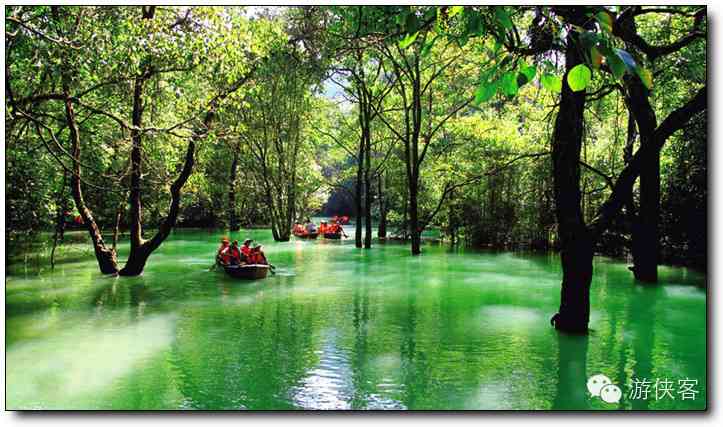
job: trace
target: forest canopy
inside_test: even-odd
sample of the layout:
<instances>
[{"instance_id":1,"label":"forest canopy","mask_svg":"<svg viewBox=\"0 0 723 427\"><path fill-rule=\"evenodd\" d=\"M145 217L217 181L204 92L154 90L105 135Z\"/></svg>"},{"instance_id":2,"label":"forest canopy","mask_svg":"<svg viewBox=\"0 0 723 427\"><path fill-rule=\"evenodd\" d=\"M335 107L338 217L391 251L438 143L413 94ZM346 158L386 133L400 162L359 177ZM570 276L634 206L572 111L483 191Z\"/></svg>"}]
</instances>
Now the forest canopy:
<instances>
[{"instance_id":1,"label":"forest canopy","mask_svg":"<svg viewBox=\"0 0 723 427\"><path fill-rule=\"evenodd\" d=\"M349 215L356 219L356 246L371 248L375 226L378 241L397 239L409 243L412 254L421 254L424 234L433 231L443 241L475 247L560 249L564 273L562 302L555 326L570 330L587 329L589 306L568 301L587 301L594 253L631 257L636 279L656 282L658 263L675 263L706 269L707 149L707 8L696 6L372 6L245 7L167 6L7 6L5 25L6 241L16 242L42 231L54 231L56 242L69 222L87 231L101 272L136 276L176 226L233 229L256 226L271 227L275 241L289 240L293 224L315 215ZM126 261L117 259L117 241L128 236L131 251Z\"/></svg>"}]
</instances>

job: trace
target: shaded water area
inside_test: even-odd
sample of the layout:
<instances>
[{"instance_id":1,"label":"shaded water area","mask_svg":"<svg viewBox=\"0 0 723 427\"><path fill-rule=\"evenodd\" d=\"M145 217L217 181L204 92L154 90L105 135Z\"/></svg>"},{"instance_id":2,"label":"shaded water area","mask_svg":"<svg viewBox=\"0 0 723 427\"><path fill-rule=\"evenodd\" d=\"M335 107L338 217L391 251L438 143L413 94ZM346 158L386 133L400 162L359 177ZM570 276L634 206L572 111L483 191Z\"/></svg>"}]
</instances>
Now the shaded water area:
<instances>
[{"instance_id":1,"label":"shaded water area","mask_svg":"<svg viewBox=\"0 0 723 427\"><path fill-rule=\"evenodd\" d=\"M557 256L451 250L443 246L425 245L421 257L412 257L407 246L388 243L369 250L355 249L352 240L273 243L268 229L234 233L233 238L252 237L264 243L269 260L277 266L277 274L260 281L239 281L209 270L219 235L201 231L176 231L151 258L143 276L131 279L100 276L91 253L59 263L54 270L35 274L18 263L9 264L6 284L7 408L126 409L704 409L706 404L706 297L704 276L684 269L660 267L660 286L635 285L625 263L597 257L592 292L591 333L585 337L560 335L548 323L559 302L561 272ZM610 404L588 394L586 378L602 372L623 390L620 404ZM656 400L652 385L647 400L631 397L633 379L674 381L672 393ZM677 389L679 380L697 380L695 399L683 399ZM128 246L121 246L120 259L125 259Z\"/></svg>"}]
</instances>

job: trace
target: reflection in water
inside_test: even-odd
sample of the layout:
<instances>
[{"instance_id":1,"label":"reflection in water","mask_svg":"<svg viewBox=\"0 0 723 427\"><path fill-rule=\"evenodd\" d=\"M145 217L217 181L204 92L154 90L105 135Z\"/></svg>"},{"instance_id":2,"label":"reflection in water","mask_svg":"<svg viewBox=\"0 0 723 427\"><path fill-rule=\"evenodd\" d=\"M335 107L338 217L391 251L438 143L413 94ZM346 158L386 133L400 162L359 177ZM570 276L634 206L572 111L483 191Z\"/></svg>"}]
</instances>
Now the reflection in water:
<instances>
[{"instance_id":1,"label":"reflection in water","mask_svg":"<svg viewBox=\"0 0 723 427\"><path fill-rule=\"evenodd\" d=\"M588 336L561 334L557 334L558 352L557 388L552 408L556 410L585 409L589 408L588 398L589 394L586 385L588 374L586 368L588 348ZM581 378L585 381L581 385Z\"/></svg>"},{"instance_id":2,"label":"reflection in water","mask_svg":"<svg viewBox=\"0 0 723 427\"><path fill-rule=\"evenodd\" d=\"M64 264L56 272L32 276L12 275L7 277L7 404L9 408L210 409L608 409L697 409L705 407L705 290L699 287L704 277L676 269L661 269L661 286L645 287L633 283L624 264L598 259L591 295L591 334L587 337L560 335L547 322L559 303L559 262L556 256L465 251L451 252L442 247L425 247L422 257L411 257L406 247L392 244L378 245L371 251L356 250L350 242L293 242L265 244L267 254L283 273L261 281L243 282L206 269L217 245L214 234L178 232L155 253L143 277L111 278L98 275L93 258ZM635 402L626 397L633 377L699 378L697 401ZM586 378L598 372L607 375L624 390L621 404L610 405L588 396ZM254 230L231 238L249 237L270 243L268 231Z\"/></svg>"}]
</instances>

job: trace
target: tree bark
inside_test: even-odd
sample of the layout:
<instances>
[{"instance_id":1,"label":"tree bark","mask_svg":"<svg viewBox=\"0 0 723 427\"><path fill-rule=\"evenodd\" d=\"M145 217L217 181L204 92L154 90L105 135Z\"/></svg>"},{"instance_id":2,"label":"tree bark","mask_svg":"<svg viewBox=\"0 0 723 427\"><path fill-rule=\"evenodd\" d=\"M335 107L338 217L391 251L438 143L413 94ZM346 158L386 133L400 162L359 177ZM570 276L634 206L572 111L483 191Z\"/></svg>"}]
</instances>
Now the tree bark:
<instances>
[{"instance_id":1,"label":"tree bark","mask_svg":"<svg viewBox=\"0 0 723 427\"><path fill-rule=\"evenodd\" d=\"M235 147L233 154L233 158L229 178L228 205L229 219L229 229L232 231L238 231L240 227L237 215L236 206L236 189L235 185L236 181L239 152L239 147Z\"/></svg>"},{"instance_id":2,"label":"tree bark","mask_svg":"<svg viewBox=\"0 0 723 427\"><path fill-rule=\"evenodd\" d=\"M419 255L421 252L421 235L419 227L418 202L418 180L416 177L412 177L409 184L409 231L411 234L411 249L412 255Z\"/></svg>"},{"instance_id":3,"label":"tree bark","mask_svg":"<svg viewBox=\"0 0 723 427\"><path fill-rule=\"evenodd\" d=\"M359 120L361 127L362 134L359 141L359 146L357 160L357 172L355 190L356 227L355 230L355 246L358 248L362 248L363 244L362 239L363 209L362 207L363 188L364 160L365 142L365 127L363 115L362 99L360 96L360 103Z\"/></svg>"},{"instance_id":4,"label":"tree bark","mask_svg":"<svg viewBox=\"0 0 723 427\"><path fill-rule=\"evenodd\" d=\"M561 259L563 274L559 312L553 316L552 322L558 330L574 333L586 333L588 329L590 307L589 296L592 274L593 245L591 235L585 224L581 207L580 170L579 165L582 141L585 91L573 92L567 82L567 75L573 67L583 62L579 49L579 40L578 33L574 31L568 35L565 59L566 72L564 77L559 110L555 123L552 144L553 174L559 239L561 244Z\"/></svg>"},{"instance_id":5,"label":"tree bark","mask_svg":"<svg viewBox=\"0 0 723 427\"><path fill-rule=\"evenodd\" d=\"M106 247L101 233L92 214L85 204L82 191L80 178L81 174L80 150L80 138L71 98L67 86L64 87L65 98L64 102L65 106L66 120L70 135L73 159L73 173L71 179L71 190L75 204L82 218L91 239L95 254L100 270L104 274L118 274L118 269L117 260L115 251Z\"/></svg>"},{"instance_id":6,"label":"tree bark","mask_svg":"<svg viewBox=\"0 0 723 427\"><path fill-rule=\"evenodd\" d=\"M628 92L627 103L635 118L639 130L641 147L653 147L650 156L641 167L640 176L640 205L637 220L633 226L633 257L634 265L632 269L636 279L645 282L657 282L657 268L659 253L660 182L660 150L655 148L654 134L657 126L657 122L654 111L649 101L647 91L642 82L637 76L628 77L627 86Z\"/></svg>"},{"instance_id":7,"label":"tree bark","mask_svg":"<svg viewBox=\"0 0 723 427\"><path fill-rule=\"evenodd\" d=\"M366 120L365 153L364 186L365 189L364 194L365 207L364 205L365 224L364 248L367 249L371 248L372 234L372 221L371 208L373 200L373 192L371 182L371 158L370 154L371 150L371 112L367 106L367 110L365 114Z\"/></svg>"},{"instance_id":8,"label":"tree bark","mask_svg":"<svg viewBox=\"0 0 723 427\"><path fill-rule=\"evenodd\" d=\"M385 240L387 235L387 209L386 200L384 196L385 184L385 173L383 172L378 175L378 193L377 197L379 208L379 222L377 235L379 240Z\"/></svg>"}]
</instances>

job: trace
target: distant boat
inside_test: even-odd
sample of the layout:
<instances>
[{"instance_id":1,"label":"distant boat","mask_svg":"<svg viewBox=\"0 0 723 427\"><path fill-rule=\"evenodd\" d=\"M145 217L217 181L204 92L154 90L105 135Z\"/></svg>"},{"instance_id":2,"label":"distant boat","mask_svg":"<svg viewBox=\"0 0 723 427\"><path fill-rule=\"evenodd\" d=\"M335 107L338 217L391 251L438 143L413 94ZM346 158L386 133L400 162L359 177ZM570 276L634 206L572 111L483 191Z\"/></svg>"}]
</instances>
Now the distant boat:
<instances>
[{"instance_id":1,"label":"distant boat","mask_svg":"<svg viewBox=\"0 0 723 427\"><path fill-rule=\"evenodd\" d=\"M343 225L349 224L350 220L349 216L343 215L345 216L336 216L336 215L331 218L332 221L337 222Z\"/></svg>"},{"instance_id":2,"label":"distant boat","mask_svg":"<svg viewBox=\"0 0 723 427\"><path fill-rule=\"evenodd\" d=\"M225 271L229 276L240 279L247 279L251 280L256 279L261 279L266 277L270 269L270 265L264 264L249 264L245 265L224 265L223 267Z\"/></svg>"}]
</instances>

